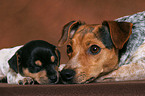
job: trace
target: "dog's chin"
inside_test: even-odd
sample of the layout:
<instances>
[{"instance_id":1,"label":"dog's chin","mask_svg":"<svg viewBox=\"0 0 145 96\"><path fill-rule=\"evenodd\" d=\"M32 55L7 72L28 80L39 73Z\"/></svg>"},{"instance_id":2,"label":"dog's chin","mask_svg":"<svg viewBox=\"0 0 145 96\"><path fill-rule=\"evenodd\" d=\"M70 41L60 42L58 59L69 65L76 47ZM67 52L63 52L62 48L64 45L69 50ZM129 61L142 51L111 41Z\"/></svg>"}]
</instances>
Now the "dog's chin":
<instances>
[{"instance_id":1,"label":"dog's chin","mask_svg":"<svg viewBox=\"0 0 145 96\"><path fill-rule=\"evenodd\" d=\"M96 79L95 77L92 77L90 78L85 81L79 84L86 84L94 82Z\"/></svg>"},{"instance_id":2,"label":"dog's chin","mask_svg":"<svg viewBox=\"0 0 145 96\"><path fill-rule=\"evenodd\" d=\"M58 80L60 81L56 84L78 84L72 80L65 81L61 79Z\"/></svg>"},{"instance_id":3,"label":"dog's chin","mask_svg":"<svg viewBox=\"0 0 145 96\"><path fill-rule=\"evenodd\" d=\"M50 81L48 80L37 80L36 82L41 85L51 84L50 83Z\"/></svg>"},{"instance_id":4,"label":"dog's chin","mask_svg":"<svg viewBox=\"0 0 145 96\"><path fill-rule=\"evenodd\" d=\"M91 77L88 79L79 80L79 81L80 82L76 81L73 83L82 84L86 84L94 82L96 79L95 77Z\"/></svg>"},{"instance_id":5,"label":"dog's chin","mask_svg":"<svg viewBox=\"0 0 145 96\"><path fill-rule=\"evenodd\" d=\"M55 84L55 82L50 82L52 81L48 79L46 80L40 80L42 79L38 80L37 81L36 80L37 84L44 85L51 84Z\"/></svg>"},{"instance_id":6,"label":"dog's chin","mask_svg":"<svg viewBox=\"0 0 145 96\"><path fill-rule=\"evenodd\" d=\"M59 81L59 74L57 72L57 75L50 79L50 77L42 77L34 79L38 84L42 85L53 84L57 84Z\"/></svg>"},{"instance_id":7,"label":"dog's chin","mask_svg":"<svg viewBox=\"0 0 145 96\"><path fill-rule=\"evenodd\" d=\"M37 84L43 85L52 84L56 84L60 81L58 80L55 82L50 81L52 80L42 80L44 81L40 80L42 81L37 81L36 80Z\"/></svg>"},{"instance_id":8,"label":"dog's chin","mask_svg":"<svg viewBox=\"0 0 145 96\"><path fill-rule=\"evenodd\" d=\"M94 77L92 77L86 80L82 80L80 81L79 79L79 82L75 80L71 81L62 81L64 80L59 81L59 84L86 84L95 82L96 78Z\"/></svg>"}]
</instances>

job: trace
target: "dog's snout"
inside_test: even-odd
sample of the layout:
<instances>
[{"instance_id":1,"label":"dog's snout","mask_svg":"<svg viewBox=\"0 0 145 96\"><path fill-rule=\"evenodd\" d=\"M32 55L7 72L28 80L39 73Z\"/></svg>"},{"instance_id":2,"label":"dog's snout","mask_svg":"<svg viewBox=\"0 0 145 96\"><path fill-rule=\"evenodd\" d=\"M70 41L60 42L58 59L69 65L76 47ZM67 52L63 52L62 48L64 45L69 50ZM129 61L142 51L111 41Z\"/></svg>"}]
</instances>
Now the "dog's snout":
<instances>
[{"instance_id":1,"label":"dog's snout","mask_svg":"<svg viewBox=\"0 0 145 96\"><path fill-rule=\"evenodd\" d=\"M63 81L68 82L72 82L73 79L75 75L75 71L70 69L66 69L62 70L60 74Z\"/></svg>"},{"instance_id":2,"label":"dog's snout","mask_svg":"<svg viewBox=\"0 0 145 96\"><path fill-rule=\"evenodd\" d=\"M51 83L55 83L57 80L58 79L56 75L53 75L48 78L51 80Z\"/></svg>"}]
</instances>

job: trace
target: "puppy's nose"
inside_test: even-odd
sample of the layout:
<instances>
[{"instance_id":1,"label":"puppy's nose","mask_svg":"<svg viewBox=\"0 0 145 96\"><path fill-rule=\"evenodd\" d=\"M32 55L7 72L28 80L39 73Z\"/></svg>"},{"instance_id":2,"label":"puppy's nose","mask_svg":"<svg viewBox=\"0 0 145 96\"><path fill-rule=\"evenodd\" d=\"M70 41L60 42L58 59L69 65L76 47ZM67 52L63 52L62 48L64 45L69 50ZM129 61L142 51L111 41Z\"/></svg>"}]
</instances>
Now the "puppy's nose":
<instances>
[{"instance_id":1,"label":"puppy's nose","mask_svg":"<svg viewBox=\"0 0 145 96\"><path fill-rule=\"evenodd\" d=\"M71 84L75 75L75 71L70 69L65 69L61 71L60 74L63 81L68 82L70 83L71 81Z\"/></svg>"},{"instance_id":2,"label":"puppy's nose","mask_svg":"<svg viewBox=\"0 0 145 96\"><path fill-rule=\"evenodd\" d=\"M56 79L58 79L56 75L53 75L48 78L51 80L51 83L57 83L58 80Z\"/></svg>"}]
</instances>

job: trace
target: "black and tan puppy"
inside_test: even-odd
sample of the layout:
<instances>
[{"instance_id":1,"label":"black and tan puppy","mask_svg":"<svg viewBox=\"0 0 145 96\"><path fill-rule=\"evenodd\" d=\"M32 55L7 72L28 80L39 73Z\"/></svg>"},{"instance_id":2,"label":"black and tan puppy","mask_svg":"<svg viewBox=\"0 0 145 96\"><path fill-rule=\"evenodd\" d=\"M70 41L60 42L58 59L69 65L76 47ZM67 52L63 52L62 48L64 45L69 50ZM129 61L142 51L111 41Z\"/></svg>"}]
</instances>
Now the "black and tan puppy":
<instances>
[{"instance_id":1,"label":"black and tan puppy","mask_svg":"<svg viewBox=\"0 0 145 96\"><path fill-rule=\"evenodd\" d=\"M56 47L56 46L53 45L48 43L48 42L40 40L36 40L29 42L23 46L20 46L9 49L2 49L0 52L1 55L2 51L6 53L6 52L10 54L14 53L13 56L6 57L8 58L8 64L0 64L2 65L1 72L1 79L5 77L7 77L7 82L10 84L34 84L34 81L36 81L40 84L46 84L53 83L57 83L59 79L58 69L60 58L60 53Z\"/></svg>"}]
</instances>

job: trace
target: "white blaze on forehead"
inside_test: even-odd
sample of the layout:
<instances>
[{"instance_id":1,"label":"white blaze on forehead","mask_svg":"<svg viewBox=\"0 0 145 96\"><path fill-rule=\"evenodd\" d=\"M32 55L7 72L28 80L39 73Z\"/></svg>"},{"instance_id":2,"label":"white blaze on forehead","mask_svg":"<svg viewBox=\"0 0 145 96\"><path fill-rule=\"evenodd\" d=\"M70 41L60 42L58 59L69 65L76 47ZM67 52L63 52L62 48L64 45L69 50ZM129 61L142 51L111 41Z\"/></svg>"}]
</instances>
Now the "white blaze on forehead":
<instances>
[{"instance_id":1,"label":"white blaze on forehead","mask_svg":"<svg viewBox=\"0 0 145 96\"><path fill-rule=\"evenodd\" d=\"M79 50L76 55L71 58L67 64L70 65L71 65L72 68L77 68L82 67L81 62L80 63L78 59L79 57L79 52L80 54ZM66 64L66 66L67 66L67 65Z\"/></svg>"}]
</instances>

